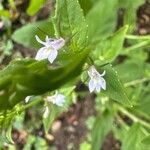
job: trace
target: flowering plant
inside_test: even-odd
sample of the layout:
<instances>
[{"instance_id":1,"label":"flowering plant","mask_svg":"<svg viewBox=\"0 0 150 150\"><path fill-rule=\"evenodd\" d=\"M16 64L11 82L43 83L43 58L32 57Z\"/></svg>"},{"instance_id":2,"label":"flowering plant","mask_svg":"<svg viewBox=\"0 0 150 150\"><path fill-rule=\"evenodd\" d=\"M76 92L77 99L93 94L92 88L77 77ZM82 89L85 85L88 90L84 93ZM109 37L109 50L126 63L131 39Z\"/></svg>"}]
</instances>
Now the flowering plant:
<instances>
[{"instance_id":1,"label":"flowering plant","mask_svg":"<svg viewBox=\"0 0 150 150\"><path fill-rule=\"evenodd\" d=\"M56 0L55 9L55 15L48 20L41 21L27 25L17 30L13 33L12 38L15 42L19 43L27 47L36 49L37 51L33 58L26 58L13 60L8 66L0 71L0 126L5 136L4 141L13 142L10 135L12 122L16 116L35 105L42 104L42 115L45 133L48 133L54 119L62 112L68 109L76 100L78 94L76 91L76 87L80 80L86 87L86 93L90 92L92 94L97 93L96 102L99 107L96 112L101 112L101 117L97 117L91 131L91 140L89 142L93 150L98 150L107 134L111 131L113 132L117 139L120 138L123 144L123 149L125 150L134 148L136 150L138 142L139 149L145 148L139 141L145 140L149 134L150 124L149 111L146 112L141 101L137 99L134 99L134 96L140 95L144 88L149 91L149 84L150 74L148 69L149 65L145 64L145 73L136 77L136 73L137 69L134 65L140 65L133 60L137 55L132 53L133 57L123 63L116 65L122 55L126 57L130 57L129 52L141 46L138 42L139 39L144 40L144 42L149 43L149 37L140 37L132 35L128 35L132 27L125 25L119 29L114 34L115 26L113 20L109 26L109 18L103 19L103 21L96 19L102 16L97 16L100 7L102 9L101 1L97 2L87 13L82 2L77 0ZM137 40L137 44L127 48L123 48L124 40ZM129 126L121 117L120 113L126 116L132 120L132 126ZM137 141L130 145L129 140L133 141L132 137L129 135L136 131L138 132L134 135ZM113 0L112 8L119 1ZM145 96L149 95L146 90L143 95ZM113 124L120 125L119 129ZM129 64L134 66L130 70ZM139 83L141 88L135 87ZM141 135L142 139L138 139L139 135ZM141 84L146 81L147 85ZM145 102L149 103L149 100L144 100ZM128 68L124 71L125 66ZM141 59L141 62L146 61ZM112 23L114 27L111 28ZM147 122L145 118L149 119Z\"/></svg>"}]
</instances>

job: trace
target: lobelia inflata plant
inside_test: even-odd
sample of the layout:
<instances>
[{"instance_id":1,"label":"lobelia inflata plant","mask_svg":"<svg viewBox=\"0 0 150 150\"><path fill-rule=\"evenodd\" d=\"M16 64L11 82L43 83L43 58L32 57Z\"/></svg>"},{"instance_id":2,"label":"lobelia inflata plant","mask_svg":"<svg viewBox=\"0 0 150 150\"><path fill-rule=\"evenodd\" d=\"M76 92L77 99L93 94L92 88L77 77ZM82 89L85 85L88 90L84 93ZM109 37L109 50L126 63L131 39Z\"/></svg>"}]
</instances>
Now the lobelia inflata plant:
<instances>
[{"instance_id":1,"label":"lobelia inflata plant","mask_svg":"<svg viewBox=\"0 0 150 150\"><path fill-rule=\"evenodd\" d=\"M96 92L100 92L102 88L103 89L106 90L106 82L104 78L102 77L105 75L105 71L101 74L96 70L94 66L91 66L88 71L88 76L89 74L90 80L88 86L89 87L89 91L92 92L95 90Z\"/></svg>"},{"instance_id":2,"label":"lobelia inflata plant","mask_svg":"<svg viewBox=\"0 0 150 150\"><path fill-rule=\"evenodd\" d=\"M54 63L53 62L56 58L58 54L58 50L62 48L65 44L65 40L63 38L55 39L49 38L47 35L44 43L36 34L36 40L40 43L44 45L44 47L40 48L35 57L36 60L39 60L48 59L50 63ZM100 92L101 88L105 90L106 90L106 82L104 78L102 77L105 75L105 71L101 74L96 70L94 66L91 66L88 71L88 74L90 78L89 85L89 91L92 92L95 90L97 91L95 92ZM54 95L50 96L48 96L44 99L46 102L50 102L58 106L62 107L65 101L65 96L63 94L59 94L57 91ZM47 107L46 105L45 110L43 116L45 118L47 118L50 112L48 105ZM31 97L29 96L27 97L26 97L25 101L28 102Z\"/></svg>"},{"instance_id":3,"label":"lobelia inflata plant","mask_svg":"<svg viewBox=\"0 0 150 150\"><path fill-rule=\"evenodd\" d=\"M43 47L39 49L36 55L35 59L38 60L48 59L50 63L54 63L53 62L56 58L58 54L58 50L60 50L65 44L65 40L63 38L55 39L50 38L47 36L46 35L45 41L43 41L36 35L35 37L38 42L43 45L44 45Z\"/></svg>"}]
</instances>

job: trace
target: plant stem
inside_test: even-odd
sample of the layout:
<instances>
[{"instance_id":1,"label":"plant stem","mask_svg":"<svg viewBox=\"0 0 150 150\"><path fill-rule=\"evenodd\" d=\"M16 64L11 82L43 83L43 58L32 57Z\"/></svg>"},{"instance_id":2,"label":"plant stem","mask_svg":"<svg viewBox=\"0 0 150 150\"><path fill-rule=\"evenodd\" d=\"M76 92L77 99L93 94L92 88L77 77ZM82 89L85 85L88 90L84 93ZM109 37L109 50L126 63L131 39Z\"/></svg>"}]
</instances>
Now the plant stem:
<instances>
[{"instance_id":1,"label":"plant stem","mask_svg":"<svg viewBox=\"0 0 150 150\"><path fill-rule=\"evenodd\" d=\"M29 108L43 101L44 100L40 97L38 98L36 98L31 101L31 102L24 106L24 110Z\"/></svg>"},{"instance_id":2,"label":"plant stem","mask_svg":"<svg viewBox=\"0 0 150 150\"><path fill-rule=\"evenodd\" d=\"M149 44L150 42L150 41L146 40L148 41L144 41L129 47L124 49L122 52L122 54L126 54L131 51L145 46Z\"/></svg>"},{"instance_id":3,"label":"plant stem","mask_svg":"<svg viewBox=\"0 0 150 150\"><path fill-rule=\"evenodd\" d=\"M118 104L117 105L118 110L127 116L135 122L137 122L146 127L150 129L150 123L147 122L143 120L132 114L124 108Z\"/></svg>"},{"instance_id":4,"label":"plant stem","mask_svg":"<svg viewBox=\"0 0 150 150\"><path fill-rule=\"evenodd\" d=\"M147 36L143 36L131 35L126 35L127 40L128 39L130 39L141 40L139 39L146 40L150 40L150 36L145 35Z\"/></svg>"},{"instance_id":5,"label":"plant stem","mask_svg":"<svg viewBox=\"0 0 150 150\"><path fill-rule=\"evenodd\" d=\"M125 83L124 86L127 87L131 86L145 82L150 80L149 78L144 78L142 79L134 80L130 82Z\"/></svg>"}]
</instances>

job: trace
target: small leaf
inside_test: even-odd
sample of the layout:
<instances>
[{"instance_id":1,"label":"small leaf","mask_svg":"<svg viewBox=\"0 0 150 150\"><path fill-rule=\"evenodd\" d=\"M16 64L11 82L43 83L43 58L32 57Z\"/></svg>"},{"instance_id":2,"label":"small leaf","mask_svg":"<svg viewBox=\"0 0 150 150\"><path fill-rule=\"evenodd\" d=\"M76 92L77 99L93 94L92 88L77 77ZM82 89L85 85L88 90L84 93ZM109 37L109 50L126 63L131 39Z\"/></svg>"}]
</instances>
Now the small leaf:
<instances>
[{"instance_id":1,"label":"small leaf","mask_svg":"<svg viewBox=\"0 0 150 150\"><path fill-rule=\"evenodd\" d=\"M43 5L46 1L47 0L30 0L30 3L28 8L27 9L27 14L31 16L35 15Z\"/></svg>"},{"instance_id":2,"label":"small leaf","mask_svg":"<svg viewBox=\"0 0 150 150\"><path fill-rule=\"evenodd\" d=\"M111 129L112 128L114 115L112 112L106 111L105 112L96 118L96 121L92 131L92 150L99 150L106 136Z\"/></svg>"}]
</instances>

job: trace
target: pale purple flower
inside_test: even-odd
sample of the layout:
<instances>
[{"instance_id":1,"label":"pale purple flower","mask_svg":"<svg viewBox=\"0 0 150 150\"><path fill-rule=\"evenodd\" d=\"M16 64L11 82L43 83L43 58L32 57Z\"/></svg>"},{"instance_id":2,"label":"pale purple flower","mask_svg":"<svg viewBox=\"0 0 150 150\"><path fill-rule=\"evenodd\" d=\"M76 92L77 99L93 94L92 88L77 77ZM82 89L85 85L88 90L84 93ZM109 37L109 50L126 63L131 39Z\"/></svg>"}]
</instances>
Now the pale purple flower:
<instances>
[{"instance_id":1,"label":"pale purple flower","mask_svg":"<svg viewBox=\"0 0 150 150\"><path fill-rule=\"evenodd\" d=\"M58 94L56 91L55 95L46 97L46 99L45 100L49 102L53 102L52 103L57 105L58 106L63 106L63 105L65 101L65 96L62 94Z\"/></svg>"},{"instance_id":2,"label":"pale purple flower","mask_svg":"<svg viewBox=\"0 0 150 150\"><path fill-rule=\"evenodd\" d=\"M38 60L48 59L50 63L54 63L53 62L56 58L58 54L58 50L62 48L65 44L65 40L63 38L55 39L50 38L47 36L46 35L45 41L43 41L36 35L35 37L37 41L43 45L43 47L39 49L39 50L36 55L35 59Z\"/></svg>"},{"instance_id":3,"label":"pale purple flower","mask_svg":"<svg viewBox=\"0 0 150 150\"><path fill-rule=\"evenodd\" d=\"M101 88L102 89L106 90L106 82L104 78L102 77L105 75L105 71L101 74L96 70L94 66L91 66L88 71L88 76L89 74L90 80L88 86L89 87L89 91L92 92L95 90L97 91L95 92L100 92Z\"/></svg>"}]
</instances>

